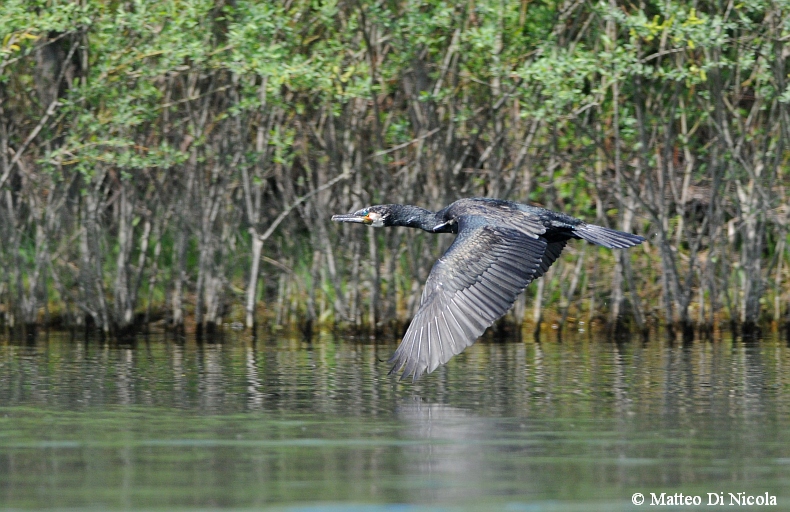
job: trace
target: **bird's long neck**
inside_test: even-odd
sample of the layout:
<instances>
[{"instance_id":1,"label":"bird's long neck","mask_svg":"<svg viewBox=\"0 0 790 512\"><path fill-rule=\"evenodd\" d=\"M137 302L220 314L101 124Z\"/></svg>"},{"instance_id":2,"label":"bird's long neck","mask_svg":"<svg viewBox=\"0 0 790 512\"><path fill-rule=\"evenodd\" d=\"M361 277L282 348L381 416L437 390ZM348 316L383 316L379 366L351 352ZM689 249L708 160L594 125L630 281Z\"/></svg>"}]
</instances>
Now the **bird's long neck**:
<instances>
[{"instance_id":1,"label":"bird's long neck","mask_svg":"<svg viewBox=\"0 0 790 512\"><path fill-rule=\"evenodd\" d=\"M397 205L398 208L393 212L389 225L396 226L403 226L422 229L423 230L433 232L433 228L444 222L436 213L416 206L408 205Z\"/></svg>"}]
</instances>

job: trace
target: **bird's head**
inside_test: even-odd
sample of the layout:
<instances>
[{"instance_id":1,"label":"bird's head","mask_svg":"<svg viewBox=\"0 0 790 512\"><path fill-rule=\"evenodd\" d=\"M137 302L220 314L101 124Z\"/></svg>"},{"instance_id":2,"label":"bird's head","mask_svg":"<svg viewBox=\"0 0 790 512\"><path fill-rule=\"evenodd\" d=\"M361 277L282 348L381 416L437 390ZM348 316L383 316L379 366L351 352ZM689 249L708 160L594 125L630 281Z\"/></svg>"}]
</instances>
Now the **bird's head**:
<instances>
[{"instance_id":1,"label":"bird's head","mask_svg":"<svg viewBox=\"0 0 790 512\"><path fill-rule=\"evenodd\" d=\"M391 225L388 221L392 212L391 205L377 205L364 208L350 214L333 215L331 220L338 222L361 223L375 227L383 227Z\"/></svg>"}]
</instances>

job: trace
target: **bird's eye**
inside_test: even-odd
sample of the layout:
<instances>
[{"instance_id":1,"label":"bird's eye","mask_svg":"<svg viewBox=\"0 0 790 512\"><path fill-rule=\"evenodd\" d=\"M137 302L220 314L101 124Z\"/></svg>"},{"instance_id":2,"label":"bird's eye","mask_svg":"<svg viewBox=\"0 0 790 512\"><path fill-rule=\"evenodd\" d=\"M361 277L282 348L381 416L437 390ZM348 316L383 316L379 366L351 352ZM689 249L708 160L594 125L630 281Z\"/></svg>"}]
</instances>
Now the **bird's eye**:
<instances>
[{"instance_id":1,"label":"bird's eye","mask_svg":"<svg viewBox=\"0 0 790 512\"><path fill-rule=\"evenodd\" d=\"M367 216L369 214L369 210L368 209L364 209L360 211L360 214L363 216Z\"/></svg>"}]
</instances>

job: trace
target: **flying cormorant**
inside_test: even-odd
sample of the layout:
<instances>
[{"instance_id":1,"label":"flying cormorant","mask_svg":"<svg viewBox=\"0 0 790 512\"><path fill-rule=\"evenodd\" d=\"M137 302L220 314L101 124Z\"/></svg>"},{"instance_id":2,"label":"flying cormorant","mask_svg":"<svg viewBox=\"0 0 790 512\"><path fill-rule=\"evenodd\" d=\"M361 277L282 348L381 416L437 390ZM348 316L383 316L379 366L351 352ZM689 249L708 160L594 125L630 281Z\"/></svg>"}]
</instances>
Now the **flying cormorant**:
<instances>
[{"instance_id":1,"label":"flying cormorant","mask_svg":"<svg viewBox=\"0 0 790 512\"><path fill-rule=\"evenodd\" d=\"M369 206L350 214L332 216L332 221L360 223L376 227L403 226L417 228L433 233L457 233L453 243L434 265L427 279L419 308L399 346L389 362L393 365L390 374L403 369L402 379L410 375L415 380L424 373L429 373L474 342L485 330L510 309L518 296L531 281L543 275L558 257L569 239L580 239L609 248L628 248L644 242L643 237L587 223L562 213L509 201L486 198L459 199L436 213L416 206L395 204Z\"/></svg>"}]
</instances>

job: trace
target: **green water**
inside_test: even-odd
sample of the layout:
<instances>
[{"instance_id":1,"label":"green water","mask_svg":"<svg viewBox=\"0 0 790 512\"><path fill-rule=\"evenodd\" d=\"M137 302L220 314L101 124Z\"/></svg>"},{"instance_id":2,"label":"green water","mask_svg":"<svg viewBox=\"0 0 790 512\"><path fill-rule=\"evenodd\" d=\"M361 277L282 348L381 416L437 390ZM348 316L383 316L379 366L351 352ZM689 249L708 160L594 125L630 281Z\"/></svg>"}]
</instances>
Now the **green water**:
<instances>
[{"instance_id":1,"label":"green water","mask_svg":"<svg viewBox=\"0 0 790 512\"><path fill-rule=\"evenodd\" d=\"M722 493L729 507L729 493L777 497L774 510L790 510L790 349L785 341L771 338L754 343L726 340L670 346L663 338L619 344L586 337L558 342L481 342L415 385L388 377L386 361L395 344L326 336L309 343L295 338L252 342L244 336L227 336L219 343L177 343L156 337L127 347L52 335L33 344L0 341L0 507L6 509L142 510L211 509L314 511L369 510L379 511L468 510L554 511L559 510L637 510L650 507L650 493L699 495L706 510L710 493ZM642 507L633 506L631 496L638 491L647 497Z\"/></svg>"}]
</instances>

